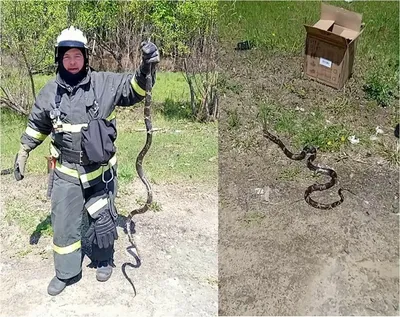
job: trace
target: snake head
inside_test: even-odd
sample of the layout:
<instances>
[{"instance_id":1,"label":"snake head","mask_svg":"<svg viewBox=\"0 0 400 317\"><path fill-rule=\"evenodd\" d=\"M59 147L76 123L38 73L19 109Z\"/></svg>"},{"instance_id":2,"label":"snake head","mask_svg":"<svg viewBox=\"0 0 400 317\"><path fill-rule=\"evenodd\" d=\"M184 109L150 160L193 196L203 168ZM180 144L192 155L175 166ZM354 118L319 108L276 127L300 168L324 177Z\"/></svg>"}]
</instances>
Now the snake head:
<instances>
[{"instance_id":1,"label":"snake head","mask_svg":"<svg viewBox=\"0 0 400 317\"><path fill-rule=\"evenodd\" d=\"M316 152L316 148L312 145L306 144L308 145L305 145L303 149L306 153L315 154Z\"/></svg>"}]
</instances>

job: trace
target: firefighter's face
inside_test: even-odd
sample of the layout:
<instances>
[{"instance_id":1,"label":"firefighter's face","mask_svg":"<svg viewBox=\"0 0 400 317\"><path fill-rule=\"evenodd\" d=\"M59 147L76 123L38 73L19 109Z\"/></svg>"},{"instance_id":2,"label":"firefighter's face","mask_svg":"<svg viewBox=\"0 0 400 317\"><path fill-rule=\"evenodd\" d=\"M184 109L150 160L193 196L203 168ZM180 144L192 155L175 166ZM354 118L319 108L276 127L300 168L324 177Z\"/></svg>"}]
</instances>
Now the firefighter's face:
<instances>
[{"instance_id":1,"label":"firefighter's face","mask_svg":"<svg viewBox=\"0 0 400 317\"><path fill-rule=\"evenodd\" d=\"M83 67L84 65L84 57L82 53L79 49L75 48L72 48L67 51L64 55L62 60L64 68L71 73L74 74L78 73Z\"/></svg>"}]
</instances>

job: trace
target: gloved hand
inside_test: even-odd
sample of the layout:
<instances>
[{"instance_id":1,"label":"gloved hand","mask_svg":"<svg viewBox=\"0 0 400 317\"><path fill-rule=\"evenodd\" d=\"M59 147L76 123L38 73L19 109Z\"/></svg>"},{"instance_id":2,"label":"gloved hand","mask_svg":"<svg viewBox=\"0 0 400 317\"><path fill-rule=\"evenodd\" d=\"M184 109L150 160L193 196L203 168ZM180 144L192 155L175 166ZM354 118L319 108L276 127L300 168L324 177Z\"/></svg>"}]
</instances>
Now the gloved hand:
<instances>
[{"instance_id":1,"label":"gloved hand","mask_svg":"<svg viewBox=\"0 0 400 317\"><path fill-rule=\"evenodd\" d=\"M140 67L142 72L146 74L148 73L150 69L150 65L153 64L158 63L160 60L159 52L157 47L154 43L150 42L142 42L141 44L142 58L142 63Z\"/></svg>"},{"instance_id":2,"label":"gloved hand","mask_svg":"<svg viewBox=\"0 0 400 317\"><path fill-rule=\"evenodd\" d=\"M96 220L92 223L87 232L85 236L87 237L90 242L97 244L101 248L107 248L112 245L114 241L118 239L118 235L115 222L117 217L116 211L112 208L106 208L101 211Z\"/></svg>"},{"instance_id":3,"label":"gloved hand","mask_svg":"<svg viewBox=\"0 0 400 317\"><path fill-rule=\"evenodd\" d=\"M30 149L25 145L21 144L20 149L15 158L14 165L14 176L17 181L23 180L24 176L25 168L27 160L29 156Z\"/></svg>"}]
</instances>

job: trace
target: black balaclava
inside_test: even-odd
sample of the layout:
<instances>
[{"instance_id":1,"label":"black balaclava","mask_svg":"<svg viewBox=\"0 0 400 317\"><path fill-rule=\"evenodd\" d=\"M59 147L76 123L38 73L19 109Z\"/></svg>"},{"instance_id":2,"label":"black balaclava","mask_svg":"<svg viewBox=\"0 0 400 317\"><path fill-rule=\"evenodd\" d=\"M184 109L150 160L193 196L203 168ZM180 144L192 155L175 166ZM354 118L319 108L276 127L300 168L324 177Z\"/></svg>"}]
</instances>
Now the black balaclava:
<instances>
[{"instance_id":1,"label":"black balaclava","mask_svg":"<svg viewBox=\"0 0 400 317\"><path fill-rule=\"evenodd\" d=\"M71 73L65 69L62 62L64 54L72 47L60 47L58 53L58 66L57 71L60 75L63 80L69 85L73 87L77 85L82 79L84 79L87 74L87 71L88 61L85 55L84 49L82 48L78 48L82 53L84 57L84 65L83 67L78 73L74 74Z\"/></svg>"}]
</instances>

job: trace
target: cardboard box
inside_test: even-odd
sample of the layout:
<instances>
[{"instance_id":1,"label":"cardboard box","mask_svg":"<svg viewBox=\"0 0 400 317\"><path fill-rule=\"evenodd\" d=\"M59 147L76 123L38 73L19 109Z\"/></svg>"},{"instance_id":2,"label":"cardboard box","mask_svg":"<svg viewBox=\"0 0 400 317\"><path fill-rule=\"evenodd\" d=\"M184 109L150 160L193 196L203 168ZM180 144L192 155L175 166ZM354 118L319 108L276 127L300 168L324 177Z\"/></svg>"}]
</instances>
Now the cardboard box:
<instances>
[{"instance_id":1,"label":"cardboard box","mask_svg":"<svg viewBox=\"0 0 400 317\"><path fill-rule=\"evenodd\" d=\"M307 33L306 40L304 72L307 77L340 90L344 85L352 73L357 40L360 35L363 31L362 26L362 15L358 13L350 11L321 2L321 11L320 20L312 26L308 25L304 25Z\"/></svg>"}]
</instances>

